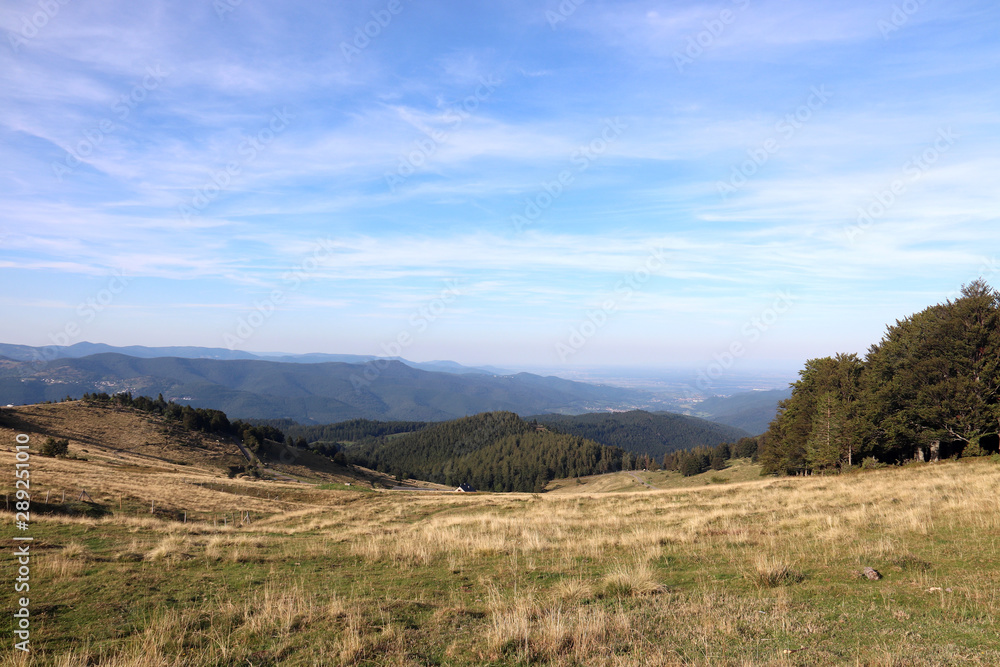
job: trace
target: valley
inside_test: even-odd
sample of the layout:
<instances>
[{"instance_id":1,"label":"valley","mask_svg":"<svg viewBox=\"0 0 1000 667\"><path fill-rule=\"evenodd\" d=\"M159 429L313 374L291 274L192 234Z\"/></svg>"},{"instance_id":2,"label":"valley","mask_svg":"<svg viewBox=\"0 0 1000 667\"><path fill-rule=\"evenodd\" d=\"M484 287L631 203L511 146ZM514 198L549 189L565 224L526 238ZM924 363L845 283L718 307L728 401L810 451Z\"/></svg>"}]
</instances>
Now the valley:
<instances>
[{"instance_id":1,"label":"valley","mask_svg":"<svg viewBox=\"0 0 1000 667\"><path fill-rule=\"evenodd\" d=\"M71 438L70 459L31 456L33 565L31 586L34 664L170 665L269 664L604 664L608 665L865 663L924 665L1000 661L993 632L999 582L995 535L1000 533L1000 464L987 458L907 466L861 474L761 479L757 467L743 460L697 477L635 471L656 489L641 486L628 472L553 481L542 494L418 494L385 490L378 473L349 468L304 471L298 483L226 475L240 454L224 443L163 434L160 420L123 409L87 416L79 402L5 409L4 442L23 432L34 442L52 436ZM857 578L864 566L881 572L879 582ZM5 447L0 464L12 469L15 454Z\"/></svg>"}]
</instances>

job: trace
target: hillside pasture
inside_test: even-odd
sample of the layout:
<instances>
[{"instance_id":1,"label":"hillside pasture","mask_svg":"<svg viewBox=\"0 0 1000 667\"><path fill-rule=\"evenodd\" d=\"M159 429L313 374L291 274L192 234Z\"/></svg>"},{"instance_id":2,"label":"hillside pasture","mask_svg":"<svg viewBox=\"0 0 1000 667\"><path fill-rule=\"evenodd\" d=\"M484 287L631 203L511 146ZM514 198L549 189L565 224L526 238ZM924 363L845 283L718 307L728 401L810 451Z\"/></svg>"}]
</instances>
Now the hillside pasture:
<instances>
[{"instance_id":1,"label":"hillside pasture","mask_svg":"<svg viewBox=\"0 0 1000 667\"><path fill-rule=\"evenodd\" d=\"M27 661L5 646L4 665L442 664L661 665L996 664L1000 525L1000 465L989 459L909 466L843 476L778 478L631 493L431 494L315 487L271 481L220 480L215 472L199 478L193 466L158 472L110 467L104 460L73 461L32 456L32 479L44 489L87 481L96 511L34 514L31 597L34 651ZM142 508L152 502L204 506L206 517L185 523L174 515L147 515ZM6 431L0 464L13 471L13 437ZM211 513L240 512L240 522L207 520ZM858 577L865 566L883 574L877 582ZM134 499L119 510L116 494Z\"/></svg>"}]
</instances>

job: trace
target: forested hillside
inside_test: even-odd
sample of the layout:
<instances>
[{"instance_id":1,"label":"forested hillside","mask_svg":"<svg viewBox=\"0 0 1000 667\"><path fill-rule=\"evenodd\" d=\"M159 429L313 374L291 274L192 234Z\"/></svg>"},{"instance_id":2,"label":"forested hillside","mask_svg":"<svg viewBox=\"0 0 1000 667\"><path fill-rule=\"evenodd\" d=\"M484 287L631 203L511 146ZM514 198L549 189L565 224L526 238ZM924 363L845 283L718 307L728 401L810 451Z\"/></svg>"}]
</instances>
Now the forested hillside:
<instances>
[{"instance_id":1,"label":"forested hillside","mask_svg":"<svg viewBox=\"0 0 1000 667\"><path fill-rule=\"evenodd\" d=\"M417 431L426 427L433 422L397 421L377 421L361 418L331 424L315 425L290 425L283 429L288 435L296 439L303 438L309 443L329 443L354 442L396 434Z\"/></svg>"},{"instance_id":2,"label":"forested hillside","mask_svg":"<svg viewBox=\"0 0 1000 667\"><path fill-rule=\"evenodd\" d=\"M997 451L1000 428L1000 294L980 279L963 288L960 298L930 307L889 327L881 341L870 348L864 359L850 353L809 360L762 441L758 458L766 471L793 473L808 470L831 470L862 461L893 463L956 456L975 456Z\"/></svg>"},{"instance_id":3,"label":"forested hillside","mask_svg":"<svg viewBox=\"0 0 1000 667\"><path fill-rule=\"evenodd\" d=\"M492 412L433 425L414 433L367 442L345 449L350 461L403 478L408 476L454 486L467 482L480 490L503 491L541 491L549 480L559 477L575 477L620 469L623 451L576 436L554 433L539 425L525 421L512 412Z\"/></svg>"},{"instance_id":4,"label":"forested hillside","mask_svg":"<svg viewBox=\"0 0 1000 667\"><path fill-rule=\"evenodd\" d=\"M530 418L562 432L587 438L608 446L616 446L634 454L647 455L658 460L670 452L702 446L713 446L725 442L734 442L749 434L744 430L694 417L670 413L650 413L639 409L627 412L609 413L596 413L572 416L562 415L540 415Z\"/></svg>"},{"instance_id":5,"label":"forested hillside","mask_svg":"<svg viewBox=\"0 0 1000 667\"><path fill-rule=\"evenodd\" d=\"M644 391L590 384L523 373L506 376L472 373L432 372L415 369L400 362L383 360L361 364L337 363L285 363L256 360L226 360L174 358L140 358L108 353L73 359L58 359L46 362L0 360L0 403L26 404L79 396L88 392L130 392L134 395L162 395L169 400L222 411L231 417L245 419L291 419L303 424L321 424L361 418L395 421L441 421L494 410L507 410L521 414L548 412L581 412L612 407L655 404L653 397Z\"/></svg>"}]
</instances>

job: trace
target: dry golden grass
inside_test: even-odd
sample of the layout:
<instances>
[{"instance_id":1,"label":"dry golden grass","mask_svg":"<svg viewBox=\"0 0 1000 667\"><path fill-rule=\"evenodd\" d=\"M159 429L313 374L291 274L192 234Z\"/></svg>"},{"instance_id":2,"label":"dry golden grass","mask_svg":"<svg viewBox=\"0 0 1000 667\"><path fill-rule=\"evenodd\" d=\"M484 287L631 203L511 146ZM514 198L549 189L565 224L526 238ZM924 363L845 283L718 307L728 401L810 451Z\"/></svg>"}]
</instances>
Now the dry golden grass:
<instances>
[{"instance_id":1,"label":"dry golden grass","mask_svg":"<svg viewBox=\"0 0 1000 667\"><path fill-rule=\"evenodd\" d=\"M79 541L74 540L74 541L69 542L63 547L62 556L68 559L86 559L89 553L89 550L86 545Z\"/></svg>"},{"instance_id":2,"label":"dry golden grass","mask_svg":"<svg viewBox=\"0 0 1000 667\"><path fill-rule=\"evenodd\" d=\"M639 596L663 592L664 586L658 582L652 567L647 562L632 562L616 561L604 577L604 583L607 594L618 597Z\"/></svg>"},{"instance_id":3,"label":"dry golden grass","mask_svg":"<svg viewBox=\"0 0 1000 667\"><path fill-rule=\"evenodd\" d=\"M145 559L150 561L175 560L187 557L186 549L189 545L188 541L183 537L172 535L168 535L162 539L157 546L145 554Z\"/></svg>"},{"instance_id":4,"label":"dry golden grass","mask_svg":"<svg viewBox=\"0 0 1000 667\"><path fill-rule=\"evenodd\" d=\"M226 442L219 438L186 432L161 420L127 408L87 405L81 401L21 406L6 410L8 427L3 430L27 433L38 446L49 436L70 439L70 453L100 461L126 471L146 466L171 469L185 468L215 474L229 465L241 464L243 459L235 444Z\"/></svg>"},{"instance_id":5,"label":"dry golden grass","mask_svg":"<svg viewBox=\"0 0 1000 667\"><path fill-rule=\"evenodd\" d=\"M0 442L13 443L17 434L29 435L34 452L48 436L70 440L70 458L31 457L33 502L61 505L83 499L128 516L159 515L168 518L223 524L240 521L241 513L250 512L252 520L282 512L291 512L329 503L330 494L297 482L227 477L228 468L247 464L234 443L225 438L185 430L163 418L120 407L85 405L82 401L20 406L5 410L5 423L0 426ZM392 478L361 469L349 470L332 464L328 459L296 450L289 464L274 464L275 471L291 473L312 482L351 482L361 491L370 487L370 480L386 485ZM13 464L13 450L0 450L0 465Z\"/></svg>"},{"instance_id":6,"label":"dry golden grass","mask_svg":"<svg viewBox=\"0 0 1000 667\"><path fill-rule=\"evenodd\" d=\"M101 665L536 663L559 665L756 664L1000 664L1000 652L990 648L1000 606L1000 465L984 461L915 466L834 477L771 478L745 483L629 493L505 494L461 495L327 491L274 482L222 481L186 489L164 469L107 473L94 462L32 459L32 475L43 484L83 479L110 485L92 492L114 497L120 488L140 499L182 508L189 497L231 517L249 509L256 513L251 522L171 521L136 510L99 518L54 514L38 517L38 525L59 545L37 561L38 586L49 595L68 590L66 605L93 581L141 575L167 590L175 601L131 617L128 635L62 649L36 664ZM880 582L859 582L851 572L871 564L887 576ZM12 464L12 452L0 452L0 465ZM86 547L105 534L109 547ZM82 628L81 635L100 635L96 625ZM87 596L101 595L101 587L88 586ZM9 654L0 664L18 664Z\"/></svg>"},{"instance_id":7,"label":"dry golden grass","mask_svg":"<svg viewBox=\"0 0 1000 667\"><path fill-rule=\"evenodd\" d=\"M804 577L791 566L785 559L768 554L757 554L752 559L745 576L757 586L763 588L771 588L800 581Z\"/></svg>"}]
</instances>

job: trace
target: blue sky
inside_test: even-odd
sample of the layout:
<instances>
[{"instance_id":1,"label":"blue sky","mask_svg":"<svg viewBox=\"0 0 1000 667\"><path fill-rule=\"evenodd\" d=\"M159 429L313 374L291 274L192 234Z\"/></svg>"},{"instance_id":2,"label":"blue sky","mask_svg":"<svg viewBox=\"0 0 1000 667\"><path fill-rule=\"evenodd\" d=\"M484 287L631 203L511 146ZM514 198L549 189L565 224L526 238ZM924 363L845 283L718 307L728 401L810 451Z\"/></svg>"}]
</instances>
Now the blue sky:
<instances>
[{"instance_id":1,"label":"blue sky","mask_svg":"<svg viewBox=\"0 0 1000 667\"><path fill-rule=\"evenodd\" d=\"M868 348L894 320L953 295L980 274L997 286L1000 199L1000 10L994 2L600 2L482 2L386 0L350 3L213 0L144 3L10 0L0 12L0 262L3 342L37 345L90 341L124 345L198 345L268 351L385 354L512 366L717 366L726 372Z\"/></svg>"}]
</instances>

